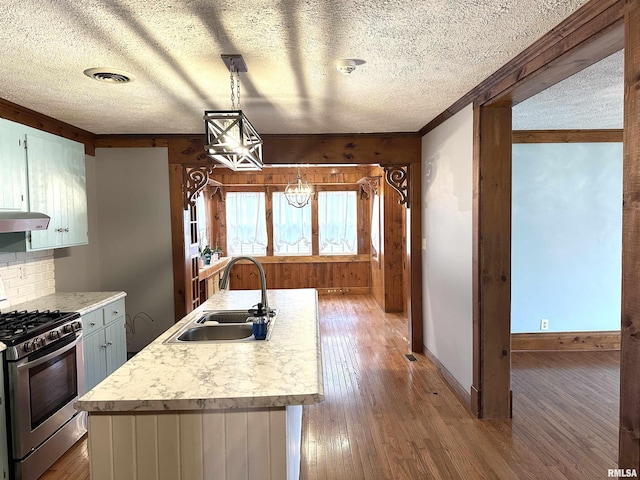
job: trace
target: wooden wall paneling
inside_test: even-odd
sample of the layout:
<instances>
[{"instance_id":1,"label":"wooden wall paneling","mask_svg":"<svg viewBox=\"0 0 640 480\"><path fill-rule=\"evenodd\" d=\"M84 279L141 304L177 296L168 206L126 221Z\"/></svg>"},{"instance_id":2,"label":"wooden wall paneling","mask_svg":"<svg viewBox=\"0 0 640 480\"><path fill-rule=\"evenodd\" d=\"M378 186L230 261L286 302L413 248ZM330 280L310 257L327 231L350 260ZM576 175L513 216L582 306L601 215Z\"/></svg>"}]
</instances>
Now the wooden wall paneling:
<instances>
[{"instance_id":1,"label":"wooden wall paneling","mask_svg":"<svg viewBox=\"0 0 640 480\"><path fill-rule=\"evenodd\" d=\"M521 100L542 90L595 63L621 48L623 35L621 24L623 13L624 0L591 0L512 60L471 90L425 126L419 132L421 137L438 126L471 103L481 104L499 95L504 95L503 100L514 101L516 97ZM510 99L508 93L517 84L524 82L537 71L538 75L535 86L522 90ZM602 41L603 46L594 45L593 40ZM571 52L570 58L564 56L567 52ZM579 48L582 43L586 43L584 48Z\"/></svg>"},{"instance_id":2,"label":"wooden wall paneling","mask_svg":"<svg viewBox=\"0 0 640 480\"><path fill-rule=\"evenodd\" d=\"M390 163L405 163L409 161L419 161L421 149L421 137L414 133L391 133L387 134L301 135L262 135L264 152L263 159L265 164L273 165L284 164L367 164Z\"/></svg>"},{"instance_id":3,"label":"wooden wall paneling","mask_svg":"<svg viewBox=\"0 0 640 480\"><path fill-rule=\"evenodd\" d=\"M623 224L622 247L622 288L620 394L619 467L640 470L640 337L640 283L638 273L640 262L640 76L640 2L629 0L626 5L625 21L624 126L623 157Z\"/></svg>"},{"instance_id":4,"label":"wooden wall paneling","mask_svg":"<svg viewBox=\"0 0 640 480\"><path fill-rule=\"evenodd\" d=\"M145 148L168 147L169 141L167 136L160 135L156 136L144 135L97 135L94 142L96 148Z\"/></svg>"},{"instance_id":5,"label":"wooden wall paneling","mask_svg":"<svg viewBox=\"0 0 640 480\"><path fill-rule=\"evenodd\" d=\"M267 186L265 189L265 208L266 222L267 238L269 239L266 250L266 254L270 256L274 255L274 247L273 224L273 206L272 195L270 194L270 190Z\"/></svg>"},{"instance_id":6,"label":"wooden wall paneling","mask_svg":"<svg viewBox=\"0 0 640 480\"><path fill-rule=\"evenodd\" d=\"M316 190L316 194L312 196L311 200L312 216L311 234L312 246L312 255L319 255L319 234L318 203L318 195Z\"/></svg>"},{"instance_id":7,"label":"wooden wall paneling","mask_svg":"<svg viewBox=\"0 0 640 480\"><path fill-rule=\"evenodd\" d=\"M189 302L188 294L190 294L190 260L187 256L187 245L185 241L185 232L186 212L183 207L183 169L181 165L177 164L169 165L170 204L172 248L174 283L174 303L175 321L179 320L185 316L188 310L187 306Z\"/></svg>"},{"instance_id":8,"label":"wooden wall paneling","mask_svg":"<svg viewBox=\"0 0 640 480\"><path fill-rule=\"evenodd\" d=\"M623 129L599 130L595 128L590 130L516 130L512 132L512 142L515 144L540 143L588 143L617 142L621 143L623 140Z\"/></svg>"},{"instance_id":9,"label":"wooden wall paneling","mask_svg":"<svg viewBox=\"0 0 640 480\"><path fill-rule=\"evenodd\" d=\"M370 263L371 287L371 292L377 304L384 310L384 272L383 268L384 260L384 221L384 199L385 195L384 182L384 173L381 167L376 166L371 174L375 176L380 176L380 180L378 188L378 193L380 209L380 214L378 219L380 230L380 242L378 254L377 258L371 258Z\"/></svg>"},{"instance_id":10,"label":"wooden wall paneling","mask_svg":"<svg viewBox=\"0 0 640 480\"><path fill-rule=\"evenodd\" d=\"M384 240L384 257L383 261L384 279L384 309L385 313L402 312L404 307L403 284L403 259L404 249L403 240L405 228L402 223L404 206L399 203L400 197L386 181L383 186L385 190L384 207L384 230L381 234Z\"/></svg>"},{"instance_id":11,"label":"wooden wall paneling","mask_svg":"<svg viewBox=\"0 0 640 480\"><path fill-rule=\"evenodd\" d=\"M68 139L83 143L85 147L85 154L95 156L95 148L94 143L96 135L91 132L87 131L32 110L0 98L0 117L4 119L19 123L36 129L54 134Z\"/></svg>"},{"instance_id":12,"label":"wooden wall paneling","mask_svg":"<svg viewBox=\"0 0 640 480\"><path fill-rule=\"evenodd\" d=\"M414 163L409 165L410 173L409 183L410 188L409 197L410 208L405 210L405 218L406 240L405 251L407 266L407 273L408 283L404 285L407 297L407 313L409 325L410 347L411 351L418 353L423 352L424 340L422 306L422 255L421 251L422 225L422 168L420 163Z\"/></svg>"},{"instance_id":13,"label":"wooden wall paneling","mask_svg":"<svg viewBox=\"0 0 640 480\"><path fill-rule=\"evenodd\" d=\"M474 109L474 156L473 160L474 180L473 211L473 286L474 364L473 387L479 394L480 410L478 415L482 418L510 418L510 351L511 211L511 108L480 107Z\"/></svg>"}]
</instances>

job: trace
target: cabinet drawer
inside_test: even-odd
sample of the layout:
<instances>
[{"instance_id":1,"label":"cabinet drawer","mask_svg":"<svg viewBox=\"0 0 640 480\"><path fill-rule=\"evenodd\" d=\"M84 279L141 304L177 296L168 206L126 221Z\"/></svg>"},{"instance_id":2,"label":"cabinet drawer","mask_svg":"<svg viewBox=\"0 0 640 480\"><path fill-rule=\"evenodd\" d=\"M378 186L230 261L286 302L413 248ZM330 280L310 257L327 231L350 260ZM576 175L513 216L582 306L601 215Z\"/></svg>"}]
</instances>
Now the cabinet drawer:
<instances>
[{"instance_id":1,"label":"cabinet drawer","mask_svg":"<svg viewBox=\"0 0 640 480\"><path fill-rule=\"evenodd\" d=\"M91 312L82 315L82 324L85 337L86 336L103 327L103 313L102 309L98 309Z\"/></svg>"},{"instance_id":2,"label":"cabinet drawer","mask_svg":"<svg viewBox=\"0 0 640 480\"><path fill-rule=\"evenodd\" d=\"M109 324L115 320L125 315L125 299L123 298L112 303L104 307L104 317L103 321L105 326Z\"/></svg>"}]
</instances>

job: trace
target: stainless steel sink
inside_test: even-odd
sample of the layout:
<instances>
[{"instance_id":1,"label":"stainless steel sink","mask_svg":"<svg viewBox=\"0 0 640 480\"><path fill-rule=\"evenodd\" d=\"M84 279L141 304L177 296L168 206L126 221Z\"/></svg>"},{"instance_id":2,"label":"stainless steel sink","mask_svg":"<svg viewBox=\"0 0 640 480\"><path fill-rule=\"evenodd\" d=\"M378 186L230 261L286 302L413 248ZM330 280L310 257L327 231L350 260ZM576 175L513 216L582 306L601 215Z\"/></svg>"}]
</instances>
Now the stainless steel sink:
<instances>
[{"instance_id":1,"label":"stainless steel sink","mask_svg":"<svg viewBox=\"0 0 640 480\"><path fill-rule=\"evenodd\" d=\"M252 331L253 324L246 320L251 316L247 310L220 310L216 311L205 311L197 318L189 322L162 343L169 344L200 343L216 343L251 342L256 341ZM267 329L267 340L269 340L275 320L276 311L272 310Z\"/></svg>"},{"instance_id":2,"label":"stainless steel sink","mask_svg":"<svg viewBox=\"0 0 640 480\"><path fill-rule=\"evenodd\" d=\"M199 324L215 323L224 324L230 324L245 323L250 315L247 310L225 310L221 311L213 311L205 312L205 314L196 321Z\"/></svg>"},{"instance_id":3,"label":"stainless steel sink","mask_svg":"<svg viewBox=\"0 0 640 480\"><path fill-rule=\"evenodd\" d=\"M249 339L253 337L252 324L249 323L245 324L226 324L214 326L203 326L190 328L182 332L176 339L181 342L203 342L218 341L241 340Z\"/></svg>"}]
</instances>

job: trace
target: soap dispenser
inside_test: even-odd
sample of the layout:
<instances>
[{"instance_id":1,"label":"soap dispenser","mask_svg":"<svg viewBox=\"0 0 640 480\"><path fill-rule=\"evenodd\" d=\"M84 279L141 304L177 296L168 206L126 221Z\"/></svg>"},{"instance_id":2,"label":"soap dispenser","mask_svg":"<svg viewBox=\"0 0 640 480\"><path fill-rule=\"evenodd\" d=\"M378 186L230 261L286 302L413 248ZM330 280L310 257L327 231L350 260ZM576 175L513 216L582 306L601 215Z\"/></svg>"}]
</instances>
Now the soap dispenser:
<instances>
[{"instance_id":1,"label":"soap dispenser","mask_svg":"<svg viewBox=\"0 0 640 480\"><path fill-rule=\"evenodd\" d=\"M252 316L247 319L253 323L252 329L254 336L256 340L265 340L267 335L267 330L268 322L266 316L266 312L262 303L257 303L257 309L253 309L249 310L249 311Z\"/></svg>"}]
</instances>

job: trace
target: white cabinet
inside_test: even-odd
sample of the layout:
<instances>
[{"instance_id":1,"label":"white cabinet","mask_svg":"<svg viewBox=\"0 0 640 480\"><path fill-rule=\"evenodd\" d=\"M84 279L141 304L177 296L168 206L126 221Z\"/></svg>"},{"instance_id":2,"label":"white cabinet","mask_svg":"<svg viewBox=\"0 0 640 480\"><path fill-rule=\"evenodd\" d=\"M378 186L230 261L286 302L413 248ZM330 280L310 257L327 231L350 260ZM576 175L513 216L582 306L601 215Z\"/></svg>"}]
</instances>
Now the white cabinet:
<instances>
[{"instance_id":1,"label":"white cabinet","mask_svg":"<svg viewBox=\"0 0 640 480\"><path fill-rule=\"evenodd\" d=\"M0 119L0 211L28 211L27 194L27 173L24 141L26 136L17 128L15 124L6 120Z\"/></svg>"},{"instance_id":2,"label":"white cabinet","mask_svg":"<svg viewBox=\"0 0 640 480\"><path fill-rule=\"evenodd\" d=\"M86 183L83 145L53 136L27 135L27 162L30 210L46 213L51 219L48 230L34 231L30 234L29 250L40 250L88 243L87 203L86 196Z\"/></svg>"},{"instance_id":3,"label":"white cabinet","mask_svg":"<svg viewBox=\"0 0 640 480\"><path fill-rule=\"evenodd\" d=\"M126 344L125 317L125 306L124 299L120 299L102 308L87 313L82 316L84 338L83 343L86 391L90 390L127 361Z\"/></svg>"},{"instance_id":4,"label":"white cabinet","mask_svg":"<svg viewBox=\"0 0 640 480\"><path fill-rule=\"evenodd\" d=\"M83 144L60 137L25 126L2 120L0 127L0 210L27 211L44 213L50 216L51 220L46 230L0 234L0 251L32 251L86 244L88 243L88 231L85 164Z\"/></svg>"}]
</instances>

